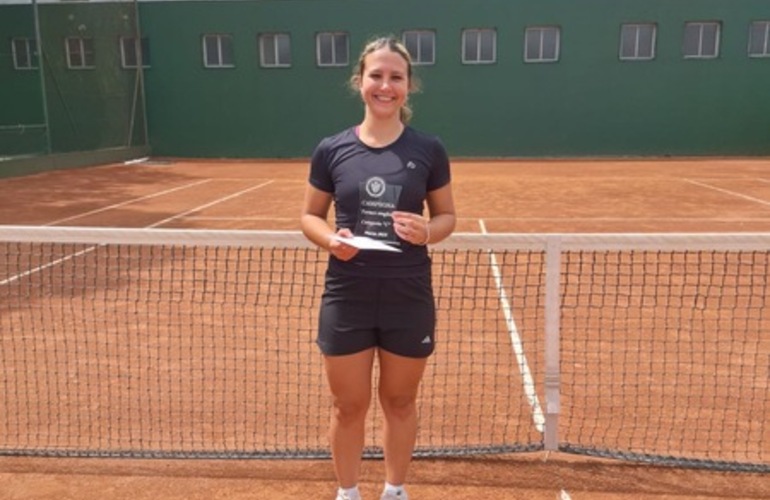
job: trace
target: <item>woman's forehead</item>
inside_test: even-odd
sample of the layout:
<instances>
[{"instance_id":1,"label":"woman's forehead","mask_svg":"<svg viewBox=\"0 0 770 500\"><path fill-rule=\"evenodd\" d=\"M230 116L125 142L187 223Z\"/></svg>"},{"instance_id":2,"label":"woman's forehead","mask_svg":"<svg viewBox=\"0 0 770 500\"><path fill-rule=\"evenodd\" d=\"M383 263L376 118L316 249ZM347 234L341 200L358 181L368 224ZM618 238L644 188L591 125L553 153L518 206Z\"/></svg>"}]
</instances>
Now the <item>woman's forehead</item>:
<instances>
[{"instance_id":1,"label":"woman's forehead","mask_svg":"<svg viewBox=\"0 0 770 500\"><path fill-rule=\"evenodd\" d=\"M385 47L383 47L372 52L365 57L364 62L366 69L381 68L386 67L392 70L398 70L407 71L408 67L408 63L402 55Z\"/></svg>"}]
</instances>

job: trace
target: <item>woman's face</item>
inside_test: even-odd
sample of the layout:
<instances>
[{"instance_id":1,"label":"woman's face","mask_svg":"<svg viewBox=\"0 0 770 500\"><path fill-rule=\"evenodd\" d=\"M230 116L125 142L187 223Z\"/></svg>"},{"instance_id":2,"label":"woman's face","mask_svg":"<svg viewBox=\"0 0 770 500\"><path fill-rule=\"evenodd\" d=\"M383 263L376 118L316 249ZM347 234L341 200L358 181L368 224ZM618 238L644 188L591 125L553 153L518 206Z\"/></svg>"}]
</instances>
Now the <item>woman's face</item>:
<instances>
[{"instance_id":1,"label":"woman's face","mask_svg":"<svg viewBox=\"0 0 770 500\"><path fill-rule=\"evenodd\" d=\"M364 56L364 68L360 81L360 93L369 113L374 117L385 119L398 116L401 108L407 100L409 89L408 62L398 53L384 47Z\"/></svg>"}]
</instances>

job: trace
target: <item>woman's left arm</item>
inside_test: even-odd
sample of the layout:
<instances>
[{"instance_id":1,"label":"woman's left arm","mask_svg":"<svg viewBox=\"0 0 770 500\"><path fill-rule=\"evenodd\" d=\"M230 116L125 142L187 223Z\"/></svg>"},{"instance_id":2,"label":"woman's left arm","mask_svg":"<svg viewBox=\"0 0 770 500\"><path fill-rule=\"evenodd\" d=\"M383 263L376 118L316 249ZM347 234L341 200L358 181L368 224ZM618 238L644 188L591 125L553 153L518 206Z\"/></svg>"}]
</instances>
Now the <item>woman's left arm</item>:
<instances>
[{"instance_id":1,"label":"woman's left arm","mask_svg":"<svg viewBox=\"0 0 770 500\"><path fill-rule=\"evenodd\" d=\"M427 197L427 203L429 214L429 218L427 221L428 237L424 244L432 244L440 242L450 236L455 229L456 219L454 202L451 183L449 183L444 186L435 190L428 192Z\"/></svg>"},{"instance_id":2,"label":"woman's left arm","mask_svg":"<svg viewBox=\"0 0 770 500\"><path fill-rule=\"evenodd\" d=\"M427 197L428 213L427 217L419 214L405 211L394 211L392 215L395 233L401 238L415 245L426 245L439 242L446 238L453 232L455 225L455 212L451 184L447 184L441 188L428 192Z\"/></svg>"}]
</instances>

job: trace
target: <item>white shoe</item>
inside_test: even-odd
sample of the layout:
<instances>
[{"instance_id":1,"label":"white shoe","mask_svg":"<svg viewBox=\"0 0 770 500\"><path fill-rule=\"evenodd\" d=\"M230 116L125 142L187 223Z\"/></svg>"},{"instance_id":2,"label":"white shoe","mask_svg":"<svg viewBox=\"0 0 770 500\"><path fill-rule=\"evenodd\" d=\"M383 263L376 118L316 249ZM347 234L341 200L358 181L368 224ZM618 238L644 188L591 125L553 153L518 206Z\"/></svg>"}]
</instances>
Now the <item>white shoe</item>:
<instances>
[{"instance_id":1,"label":"white shoe","mask_svg":"<svg viewBox=\"0 0 770 500\"><path fill-rule=\"evenodd\" d=\"M380 496L380 500L408 500L408 496L406 492L407 491L402 490L399 494L387 493L383 493L381 497Z\"/></svg>"},{"instance_id":2,"label":"white shoe","mask_svg":"<svg viewBox=\"0 0 770 500\"><path fill-rule=\"evenodd\" d=\"M338 491L336 498L336 500L353 500L355 497L355 500L360 500L360 496L353 497L344 492L340 491Z\"/></svg>"}]
</instances>

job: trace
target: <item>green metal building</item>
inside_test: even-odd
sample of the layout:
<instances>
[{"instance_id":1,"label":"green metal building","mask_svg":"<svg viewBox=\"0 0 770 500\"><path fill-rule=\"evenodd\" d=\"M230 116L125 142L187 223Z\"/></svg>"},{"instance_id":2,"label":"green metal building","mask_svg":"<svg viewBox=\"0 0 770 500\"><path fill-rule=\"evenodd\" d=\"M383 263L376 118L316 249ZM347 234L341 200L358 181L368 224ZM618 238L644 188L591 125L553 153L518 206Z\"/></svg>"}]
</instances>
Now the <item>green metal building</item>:
<instances>
[{"instance_id":1,"label":"green metal building","mask_svg":"<svg viewBox=\"0 0 770 500\"><path fill-rule=\"evenodd\" d=\"M404 39L415 57L422 90L411 97L417 127L440 136L454 157L760 156L770 154L770 3L766 0L484 0L473 2L437 0L284 0L9 3L0 4L0 157L110 150L150 151L154 156L283 158L308 156L319 139L359 120L362 107L347 83L364 42L377 35L393 34ZM37 36L43 49L38 59Z\"/></svg>"}]
</instances>

